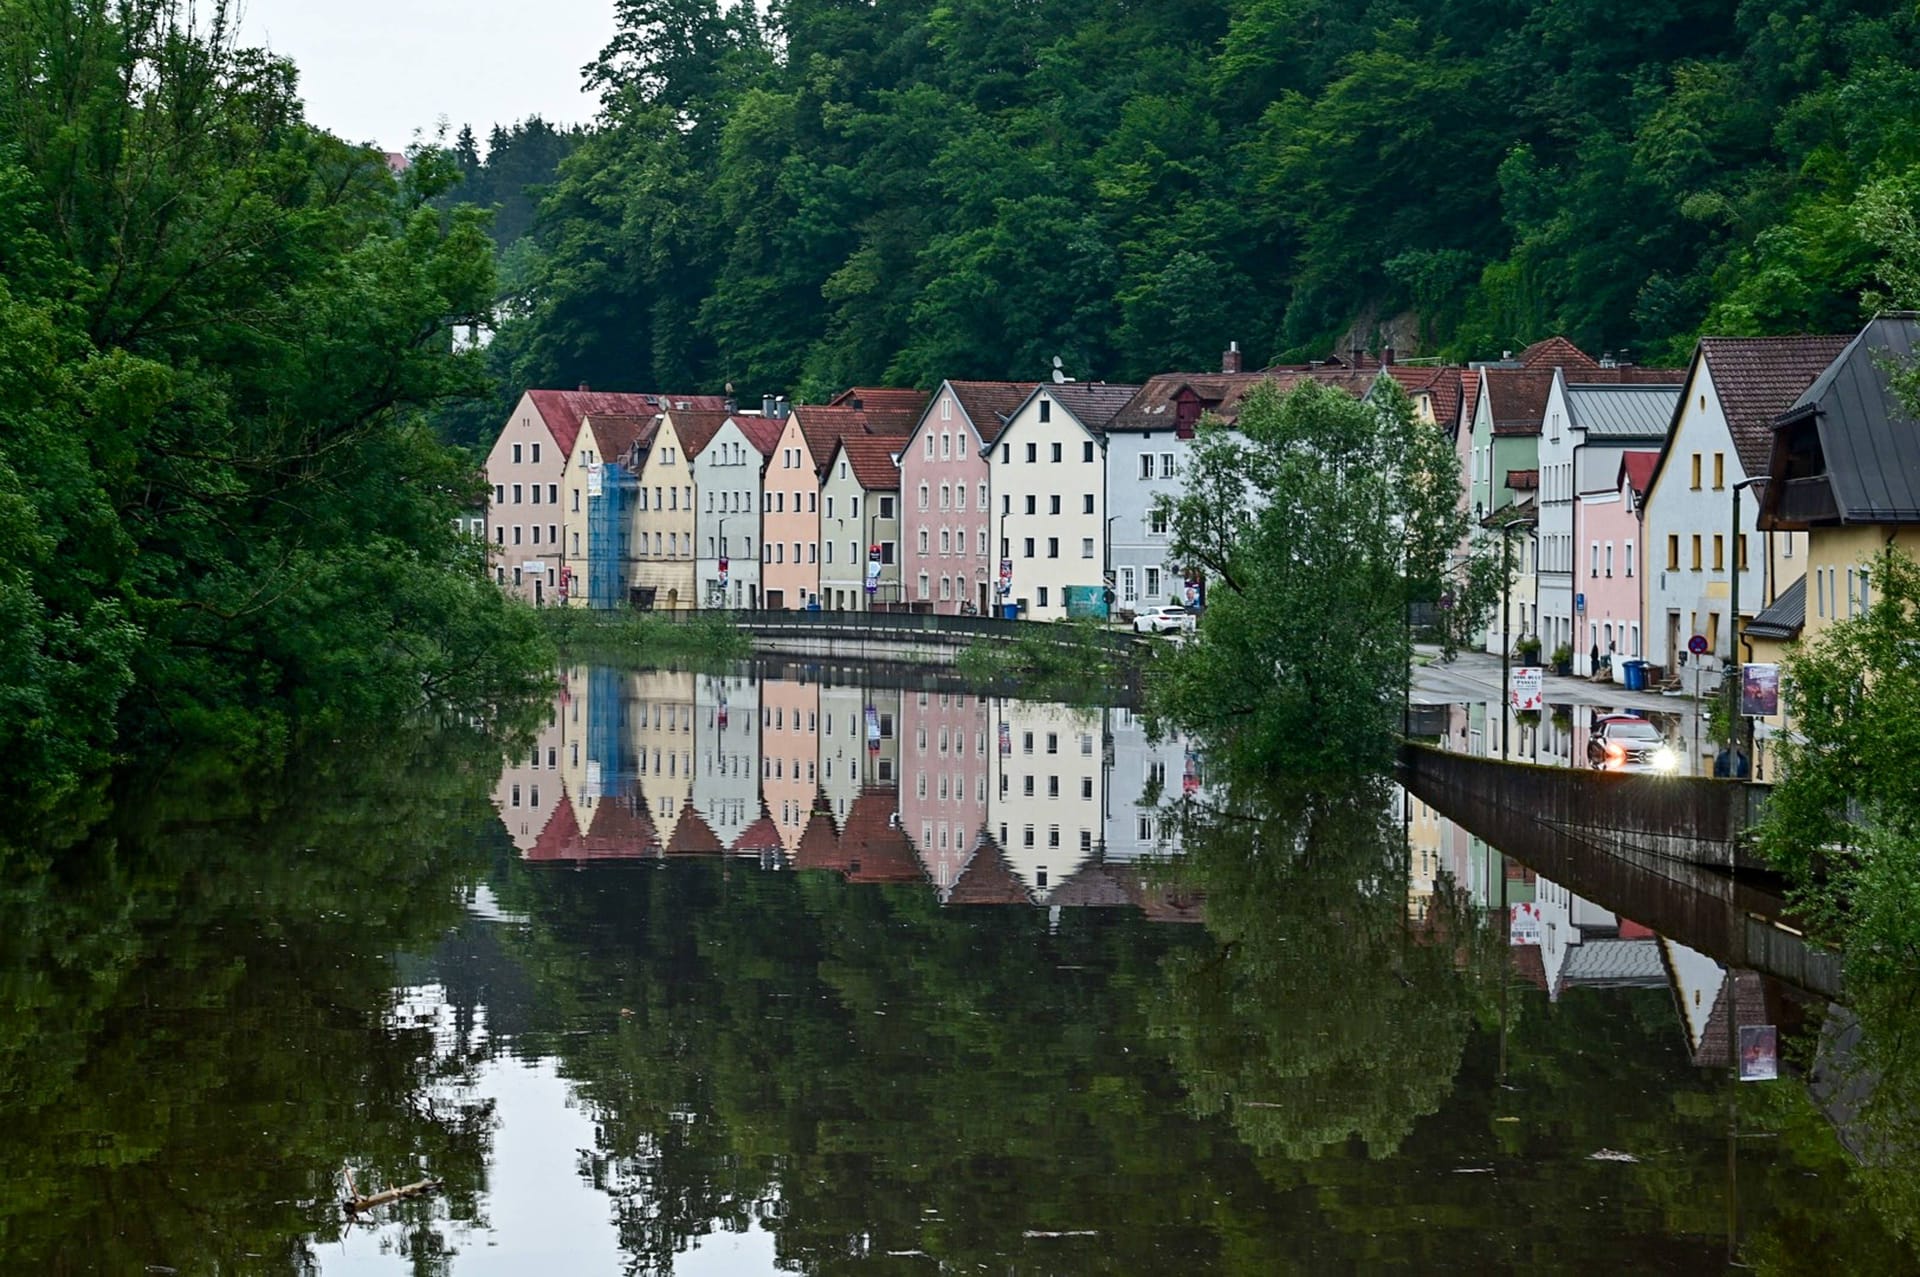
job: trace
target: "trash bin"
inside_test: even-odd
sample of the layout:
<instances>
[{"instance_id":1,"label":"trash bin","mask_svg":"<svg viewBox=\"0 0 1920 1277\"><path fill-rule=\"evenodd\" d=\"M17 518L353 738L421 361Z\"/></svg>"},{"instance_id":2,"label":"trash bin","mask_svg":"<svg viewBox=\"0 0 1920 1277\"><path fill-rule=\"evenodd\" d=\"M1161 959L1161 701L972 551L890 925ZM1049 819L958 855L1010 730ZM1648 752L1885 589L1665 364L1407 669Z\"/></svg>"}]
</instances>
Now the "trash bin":
<instances>
[{"instance_id":1,"label":"trash bin","mask_svg":"<svg viewBox=\"0 0 1920 1277\"><path fill-rule=\"evenodd\" d=\"M1641 660L1629 660L1624 663L1625 688L1630 691L1638 692L1646 689L1646 663Z\"/></svg>"},{"instance_id":2,"label":"trash bin","mask_svg":"<svg viewBox=\"0 0 1920 1277\"><path fill-rule=\"evenodd\" d=\"M1010 621L1017 619L1019 607L1017 603L1007 603L1002 605L1002 618Z\"/></svg>"}]
</instances>

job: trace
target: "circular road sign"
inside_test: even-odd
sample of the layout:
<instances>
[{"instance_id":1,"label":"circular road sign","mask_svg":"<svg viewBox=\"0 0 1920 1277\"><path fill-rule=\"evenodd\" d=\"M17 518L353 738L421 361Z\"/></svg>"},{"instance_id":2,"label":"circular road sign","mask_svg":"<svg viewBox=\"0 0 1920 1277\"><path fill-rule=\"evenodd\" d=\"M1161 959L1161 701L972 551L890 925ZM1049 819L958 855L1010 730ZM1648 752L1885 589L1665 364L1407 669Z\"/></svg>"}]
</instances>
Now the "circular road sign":
<instances>
[{"instance_id":1,"label":"circular road sign","mask_svg":"<svg viewBox=\"0 0 1920 1277\"><path fill-rule=\"evenodd\" d=\"M1703 635L1695 634L1688 641L1688 651L1696 655L1704 655L1709 649L1708 641Z\"/></svg>"}]
</instances>

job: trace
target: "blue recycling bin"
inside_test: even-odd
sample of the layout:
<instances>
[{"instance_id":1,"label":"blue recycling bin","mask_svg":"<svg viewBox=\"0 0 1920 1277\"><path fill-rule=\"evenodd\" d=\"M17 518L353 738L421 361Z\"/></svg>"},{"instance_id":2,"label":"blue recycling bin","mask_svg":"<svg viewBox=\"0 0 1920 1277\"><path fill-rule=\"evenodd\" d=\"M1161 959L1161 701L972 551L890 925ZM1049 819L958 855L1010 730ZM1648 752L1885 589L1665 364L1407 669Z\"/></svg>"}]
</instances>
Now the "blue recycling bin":
<instances>
[{"instance_id":1,"label":"blue recycling bin","mask_svg":"<svg viewBox=\"0 0 1920 1277\"><path fill-rule=\"evenodd\" d=\"M1646 662L1642 660L1629 660L1624 663L1624 682L1627 690L1637 692L1645 690L1647 683L1647 669Z\"/></svg>"},{"instance_id":2,"label":"blue recycling bin","mask_svg":"<svg viewBox=\"0 0 1920 1277\"><path fill-rule=\"evenodd\" d=\"M1002 618L1010 621L1018 618L1019 605L1016 603L1007 603L1002 605Z\"/></svg>"}]
</instances>

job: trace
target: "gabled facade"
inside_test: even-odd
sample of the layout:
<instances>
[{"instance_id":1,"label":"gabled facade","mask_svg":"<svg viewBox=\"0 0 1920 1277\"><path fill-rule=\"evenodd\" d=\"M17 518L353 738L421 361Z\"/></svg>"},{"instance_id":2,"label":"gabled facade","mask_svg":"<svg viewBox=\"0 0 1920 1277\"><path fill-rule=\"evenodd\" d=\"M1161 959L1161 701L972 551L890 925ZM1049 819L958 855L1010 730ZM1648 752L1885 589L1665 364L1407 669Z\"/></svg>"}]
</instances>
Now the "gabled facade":
<instances>
[{"instance_id":1,"label":"gabled facade","mask_svg":"<svg viewBox=\"0 0 1920 1277\"><path fill-rule=\"evenodd\" d=\"M1643 658L1641 571L1639 557L1644 541L1640 527L1640 509L1658 454L1656 450L1630 450L1622 453L1613 485L1607 489L1587 491L1580 494L1578 523L1584 544L1574 573L1585 603L1587 657L1596 649L1607 659L1614 682L1624 682L1624 661Z\"/></svg>"},{"instance_id":2,"label":"gabled facade","mask_svg":"<svg viewBox=\"0 0 1920 1277\"><path fill-rule=\"evenodd\" d=\"M999 699L991 703L996 733L1004 730L1009 747L999 760L997 780L990 786L989 822L1010 866L1036 902L1047 903L1050 892L1099 850L1104 827L1106 773L1103 763L1104 722L1058 704Z\"/></svg>"},{"instance_id":3,"label":"gabled facade","mask_svg":"<svg viewBox=\"0 0 1920 1277\"><path fill-rule=\"evenodd\" d=\"M940 384L900 452L903 576L909 604L943 614L958 614L969 601L983 613L990 606L989 587L993 558L989 544L988 450L999 438L1007 419L1034 390L1037 382L945 381ZM940 597L939 581L947 581L946 597Z\"/></svg>"},{"instance_id":4,"label":"gabled facade","mask_svg":"<svg viewBox=\"0 0 1920 1277\"><path fill-rule=\"evenodd\" d=\"M902 696L902 773L900 779L900 826L910 838L922 865L944 903L985 832L995 741L984 699L966 694L908 692Z\"/></svg>"},{"instance_id":5,"label":"gabled facade","mask_svg":"<svg viewBox=\"0 0 1920 1277\"><path fill-rule=\"evenodd\" d=\"M1677 370L1601 369L1582 374L1591 377L1616 374L1604 383L1570 384L1564 371L1554 370L1539 443L1538 605L1543 646L1550 651L1564 644L1571 650L1575 674L1590 675L1605 650L1586 601L1588 538L1579 523L1582 493L1616 491L1623 452L1659 446L1665 437L1679 391Z\"/></svg>"},{"instance_id":6,"label":"gabled facade","mask_svg":"<svg viewBox=\"0 0 1920 1277\"><path fill-rule=\"evenodd\" d=\"M761 606L761 513L764 470L785 425L781 420L735 414L728 417L693 461L696 504L694 540L696 586L701 608L757 608Z\"/></svg>"},{"instance_id":7,"label":"gabled facade","mask_svg":"<svg viewBox=\"0 0 1920 1277\"><path fill-rule=\"evenodd\" d=\"M823 608L865 611L902 602L898 450L906 444L904 439L851 434L839 439L827 462L821 497L820 534L820 588ZM871 575L872 590L868 590L870 563L878 567Z\"/></svg>"},{"instance_id":8,"label":"gabled facade","mask_svg":"<svg viewBox=\"0 0 1920 1277\"><path fill-rule=\"evenodd\" d=\"M579 437L562 473L563 600L572 606L604 610L628 607L629 587L636 582L639 468L658 425L658 418L591 414L583 419Z\"/></svg>"},{"instance_id":9,"label":"gabled facade","mask_svg":"<svg viewBox=\"0 0 1920 1277\"><path fill-rule=\"evenodd\" d=\"M695 461L727 418L725 411L670 408L661 413L658 428L638 462L640 468L634 524L635 580L641 607L662 610L687 610L699 606L695 582L695 532L696 512Z\"/></svg>"},{"instance_id":10,"label":"gabled facade","mask_svg":"<svg viewBox=\"0 0 1920 1277\"><path fill-rule=\"evenodd\" d=\"M1017 604L1023 619L1041 621L1108 614L1106 587L1107 470L1104 427L1140 388L1099 383L1042 384L1012 413L989 459L989 478L994 534L1002 560L1012 565L1003 587L1005 601ZM930 581L917 581L915 591L931 587ZM949 588L943 574L939 587L945 596Z\"/></svg>"},{"instance_id":11,"label":"gabled facade","mask_svg":"<svg viewBox=\"0 0 1920 1277\"><path fill-rule=\"evenodd\" d=\"M795 854L819 792L818 771L820 688L813 680L801 677L764 680L761 684L760 725L760 779L762 804L777 833L780 848L790 858Z\"/></svg>"},{"instance_id":12,"label":"gabled facade","mask_svg":"<svg viewBox=\"0 0 1920 1277\"><path fill-rule=\"evenodd\" d=\"M763 815L760 785L761 745L760 718L761 684L755 677L736 675L700 675L695 683L696 769L691 783L689 815L696 815L722 851L735 847L747 829Z\"/></svg>"},{"instance_id":13,"label":"gabled facade","mask_svg":"<svg viewBox=\"0 0 1920 1277\"><path fill-rule=\"evenodd\" d=\"M1643 513L1646 658L1671 674L1682 668L1689 638L1696 633L1708 638L1710 687L1732 652L1731 571L1741 563L1740 595L1742 615L1755 615L1805 570L1805 540L1796 534L1776 533L1769 553L1760 553L1756 494L1745 494L1738 530L1731 526L1733 486L1766 472L1771 425L1846 346L1846 337L1706 338L1701 341L1690 364L1670 433L1651 478Z\"/></svg>"},{"instance_id":14,"label":"gabled facade","mask_svg":"<svg viewBox=\"0 0 1920 1277\"><path fill-rule=\"evenodd\" d=\"M1870 559L1883 547L1892 546L1920 558L1920 423L1892 389L1889 367L1912 367L1920 347L1920 319L1909 313L1878 317L1857 334L1776 421L1767 465L1776 482L1768 482L1761 525L1772 536L1801 535L1807 538L1804 560L1808 578L1803 608L1802 641L1815 641L1833 623L1859 615L1874 604Z\"/></svg>"}]
</instances>

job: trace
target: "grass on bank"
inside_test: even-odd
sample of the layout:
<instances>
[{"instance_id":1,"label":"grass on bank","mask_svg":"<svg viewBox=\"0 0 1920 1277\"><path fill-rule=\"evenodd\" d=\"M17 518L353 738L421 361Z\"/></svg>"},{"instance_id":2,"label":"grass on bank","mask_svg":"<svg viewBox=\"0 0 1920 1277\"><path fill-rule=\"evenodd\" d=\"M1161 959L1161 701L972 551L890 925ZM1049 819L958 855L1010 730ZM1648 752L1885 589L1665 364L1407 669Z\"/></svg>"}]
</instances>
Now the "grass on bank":
<instances>
[{"instance_id":1,"label":"grass on bank","mask_svg":"<svg viewBox=\"0 0 1920 1277\"><path fill-rule=\"evenodd\" d=\"M670 613L623 610L607 611L571 607L542 609L539 614L545 631L561 655L623 661L735 660L751 654L749 637L720 613L699 611Z\"/></svg>"},{"instance_id":2,"label":"grass on bank","mask_svg":"<svg viewBox=\"0 0 1920 1277\"><path fill-rule=\"evenodd\" d=\"M1141 663L1139 654L1126 642L1127 636L1094 619L1058 621L1048 626L1019 626L1020 633L1003 638L980 639L963 649L955 661L955 669L970 682L981 687L1015 687L1022 695L1071 704L1104 703L1113 692L1137 679Z\"/></svg>"}]
</instances>

